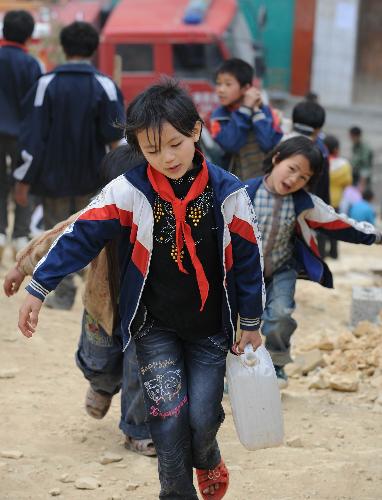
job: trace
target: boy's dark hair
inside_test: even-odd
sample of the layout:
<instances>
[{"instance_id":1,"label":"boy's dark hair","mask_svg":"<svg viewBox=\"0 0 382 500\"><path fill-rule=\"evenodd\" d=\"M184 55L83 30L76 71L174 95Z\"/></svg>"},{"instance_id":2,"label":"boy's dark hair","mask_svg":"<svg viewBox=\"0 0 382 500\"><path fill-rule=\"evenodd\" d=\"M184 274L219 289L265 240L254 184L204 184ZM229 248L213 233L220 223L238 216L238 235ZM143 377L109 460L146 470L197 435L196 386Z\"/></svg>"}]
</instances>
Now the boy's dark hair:
<instances>
[{"instance_id":1,"label":"boy's dark hair","mask_svg":"<svg viewBox=\"0 0 382 500\"><path fill-rule=\"evenodd\" d=\"M309 102L313 102L317 103L319 99L319 97L317 93L310 91L305 95L305 101Z\"/></svg>"},{"instance_id":2,"label":"boy's dark hair","mask_svg":"<svg viewBox=\"0 0 382 500\"><path fill-rule=\"evenodd\" d=\"M123 144L110 151L104 156L100 166L100 173L105 183L107 183L145 161L144 157L133 151L129 145Z\"/></svg>"},{"instance_id":3,"label":"boy's dark hair","mask_svg":"<svg viewBox=\"0 0 382 500\"><path fill-rule=\"evenodd\" d=\"M18 43L23 44L31 37L34 29L35 23L33 18L31 14L24 10L11 10L6 13L3 20L3 33L4 39L10 41Z\"/></svg>"},{"instance_id":4,"label":"boy's dark hair","mask_svg":"<svg viewBox=\"0 0 382 500\"><path fill-rule=\"evenodd\" d=\"M329 152L329 154L333 154L335 153L339 150L340 144L338 138L333 135L327 135L324 140L324 142Z\"/></svg>"},{"instance_id":5,"label":"boy's dark hair","mask_svg":"<svg viewBox=\"0 0 382 500\"><path fill-rule=\"evenodd\" d=\"M374 197L374 193L371 189L367 188L362 194L362 198L366 201L368 202L372 201Z\"/></svg>"},{"instance_id":6,"label":"boy's dark hair","mask_svg":"<svg viewBox=\"0 0 382 500\"><path fill-rule=\"evenodd\" d=\"M293 108L292 117L293 124L299 124L304 125L310 127L314 130L322 128L325 122L326 113L324 108L320 104L313 102L306 101L302 101Z\"/></svg>"},{"instance_id":7,"label":"boy's dark hair","mask_svg":"<svg viewBox=\"0 0 382 500\"><path fill-rule=\"evenodd\" d=\"M237 58L232 58L224 61L218 68L215 73L215 81L219 75L224 73L232 75L239 83L241 87L242 87L248 84L251 85L254 77L254 70L252 66L245 61L241 59Z\"/></svg>"},{"instance_id":8,"label":"boy's dark hair","mask_svg":"<svg viewBox=\"0 0 382 500\"><path fill-rule=\"evenodd\" d=\"M69 57L78 56L86 58L91 57L98 47L99 41L99 36L97 30L89 23L85 22L75 21L62 29L60 33L60 42L65 53Z\"/></svg>"},{"instance_id":9,"label":"boy's dark hair","mask_svg":"<svg viewBox=\"0 0 382 500\"><path fill-rule=\"evenodd\" d=\"M184 136L191 137L197 121L203 122L189 94L180 86L178 82L170 78L165 78L158 83L151 86L134 98L127 108L126 115L125 137L134 152L141 153L137 138L137 133L151 129L157 132L155 139L156 142L155 147L160 150L161 146L160 139L162 127L164 122L168 122L179 132Z\"/></svg>"},{"instance_id":10,"label":"boy's dark hair","mask_svg":"<svg viewBox=\"0 0 382 500\"><path fill-rule=\"evenodd\" d=\"M355 137L360 137L362 135L362 131L360 127L356 126L354 126L349 129L349 131L350 135L357 136Z\"/></svg>"},{"instance_id":11,"label":"boy's dark hair","mask_svg":"<svg viewBox=\"0 0 382 500\"><path fill-rule=\"evenodd\" d=\"M321 174L324 162L323 156L319 148L315 145L313 141L307 137L303 136L296 136L279 143L265 158L263 164L263 171L267 174L271 173L274 167L273 158L277 155L275 162L278 163L288 158L299 155L304 156L308 161L313 174L307 185L312 188Z\"/></svg>"}]
</instances>

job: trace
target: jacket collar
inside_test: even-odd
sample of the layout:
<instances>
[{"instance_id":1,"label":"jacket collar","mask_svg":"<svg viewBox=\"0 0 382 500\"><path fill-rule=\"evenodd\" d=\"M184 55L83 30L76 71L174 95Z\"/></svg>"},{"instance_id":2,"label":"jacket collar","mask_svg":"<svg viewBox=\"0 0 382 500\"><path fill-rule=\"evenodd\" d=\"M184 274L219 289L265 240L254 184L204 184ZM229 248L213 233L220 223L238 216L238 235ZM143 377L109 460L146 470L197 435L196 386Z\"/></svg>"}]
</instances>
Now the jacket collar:
<instances>
[{"instance_id":1,"label":"jacket collar","mask_svg":"<svg viewBox=\"0 0 382 500\"><path fill-rule=\"evenodd\" d=\"M242 188L244 188L244 184L235 176L207 161L207 166L209 173L209 178L217 200L221 204L229 195ZM125 178L135 187L145 195L152 206L155 199L155 193L147 177L147 162L145 162L132 169L124 174ZM217 191L216 186L220 186Z\"/></svg>"},{"instance_id":2,"label":"jacket collar","mask_svg":"<svg viewBox=\"0 0 382 500\"><path fill-rule=\"evenodd\" d=\"M313 208L314 204L312 199L308 192L307 193L303 188L298 191L292 194L295 208L295 212L297 217L304 211ZM255 195L263 180L263 176L247 180L246 183L247 191L249 195L252 202L255 196Z\"/></svg>"},{"instance_id":3,"label":"jacket collar","mask_svg":"<svg viewBox=\"0 0 382 500\"><path fill-rule=\"evenodd\" d=\"M19 49L27 53L28 51L27 47L23 44L6 40L0 40L0 47L10 47Z\"/></svg>"},{"instance_id":4,"label":"jacket collar","mask_svg":"<svg viewBox=\"0 0 382 500\"><path fill-rule=\"evenodd\" d=\"M96 69L93 65L86 62L78 62L70 63L72 62L67 62L56 67L53 71L55 73L90 73L88 74L98 73Z\"/></svg>"}]
</instances>

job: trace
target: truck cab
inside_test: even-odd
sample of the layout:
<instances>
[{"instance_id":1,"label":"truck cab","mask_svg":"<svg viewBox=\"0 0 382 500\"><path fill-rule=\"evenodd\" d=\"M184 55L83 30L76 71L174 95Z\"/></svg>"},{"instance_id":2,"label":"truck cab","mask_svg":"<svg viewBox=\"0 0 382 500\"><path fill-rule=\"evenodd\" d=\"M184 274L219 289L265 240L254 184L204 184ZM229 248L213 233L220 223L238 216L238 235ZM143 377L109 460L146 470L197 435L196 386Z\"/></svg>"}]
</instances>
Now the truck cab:
<instances>
[{"instance_id":1,"label":"truck cab","mask_svg":"<svg viewBox=\"0 0 382 500\"><path fill-rule=\"evenodd\" d=\"M206 117L217 103L214 93L214 71L224 59L231 57L240 57L253 65L255 56L251 35L245 20L238 8L236 0L138 0L122 0L112 12L102 31L99 53L99 69L114 78L121 87L126 103L162 75L170 75L180 80L187 85L202 116Z\"/></svg>"}]
</instances>

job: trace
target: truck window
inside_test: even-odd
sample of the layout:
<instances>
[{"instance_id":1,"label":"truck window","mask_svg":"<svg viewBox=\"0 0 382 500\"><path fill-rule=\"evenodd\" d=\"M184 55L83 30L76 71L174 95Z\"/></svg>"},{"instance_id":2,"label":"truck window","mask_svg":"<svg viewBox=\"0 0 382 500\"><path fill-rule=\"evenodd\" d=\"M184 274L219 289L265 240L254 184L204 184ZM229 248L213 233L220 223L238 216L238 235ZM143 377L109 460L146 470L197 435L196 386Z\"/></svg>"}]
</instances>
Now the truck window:
<instances>
[{"instance_id":1,"label":"truck window","mask_svg":"<svg viewBox=\"0 0 382 500\"><path fill-rule=\"evenodd\" d=\"M224 59L219 47L215 44L175 44L172 46L173 50L173 56L174 74L176 77L187 78L208 78L212 79L214 71L221 63Z\"/></svg>"},{"instance_id":2,"label":"truck window","mask_svg":"<svg viewBox=\"0 0 382 500\"><path fill-rule=\"evenodd\" d=\"M153 64L153 47L149 44L116 44L116 55L121 56L122 66L122 72L153 72L154 67Z\"/></svg>"}]
</instances>

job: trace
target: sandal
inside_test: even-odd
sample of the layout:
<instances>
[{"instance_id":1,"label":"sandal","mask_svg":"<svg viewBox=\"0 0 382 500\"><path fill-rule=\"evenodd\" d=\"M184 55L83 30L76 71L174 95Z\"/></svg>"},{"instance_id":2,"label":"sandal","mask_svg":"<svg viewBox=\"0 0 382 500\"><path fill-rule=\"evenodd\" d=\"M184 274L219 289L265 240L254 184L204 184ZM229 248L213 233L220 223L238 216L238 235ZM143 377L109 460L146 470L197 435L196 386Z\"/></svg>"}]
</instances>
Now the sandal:
<instances>
[{"instance_id":1,"label":"sandal","mask_svg":"<svg viewBox=\"0 0 382 500\"><path fill-rule=\"evenodd\" d=\"M145 456L156 457L157 455L155 447L152 439L135 439L131 437L126 435L126 439L124 445L126 449L133 451L137 453Z\"/></svg>"},{"instance_id":2,"label":"sandal","mask_svg":"<svg viewBox=\"0 0 382 500\"><path fill-rule=\"evenodd\" d=\"M111 404L112 397L113 396L99 393L93 390L90 385L86 394L85 403L85 408L87 413L92 417L96 419L101 419L105 416L109 409Z\"/></svg>"},{"instance_id":3,"label":"sandal","mask_svg":"<svg viewBox=\"0 0 382 500\"><path fill-rule=\"evenodd\" d=\"M222 459L217 467L212 470L196 469L196 473L198 482L199 490L202 496L203 500L218 500L222 499L225 495L227 491L229 483L229 472ZM216 486L214 485L219 484L219 488L213 493L204 493L204 491L211 486Z\"/></svg>"}]
</instances>

